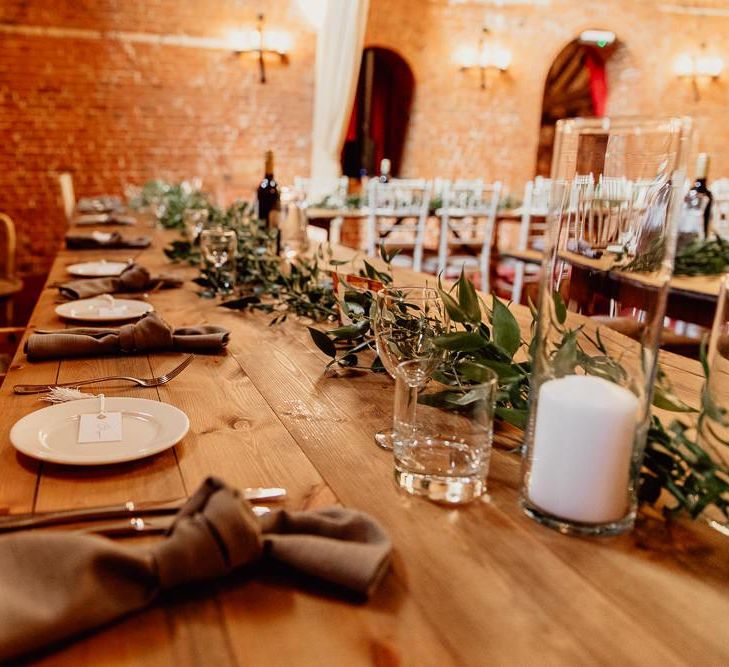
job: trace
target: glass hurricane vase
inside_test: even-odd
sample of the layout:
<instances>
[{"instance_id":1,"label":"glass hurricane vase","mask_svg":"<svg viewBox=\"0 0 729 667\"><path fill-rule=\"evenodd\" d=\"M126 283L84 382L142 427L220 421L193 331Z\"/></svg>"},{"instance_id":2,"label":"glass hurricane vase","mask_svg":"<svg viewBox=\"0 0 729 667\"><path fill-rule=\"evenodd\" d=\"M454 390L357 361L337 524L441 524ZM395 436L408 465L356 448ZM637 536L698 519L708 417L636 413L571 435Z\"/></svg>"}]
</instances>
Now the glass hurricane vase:
<instances>
[{"instance_id":1,"label":"glass hurricane vase","mask_svg":"<svg viewBox=\"0 0 729 667\"><path fill-rule=\"evenodd\" d=\"M657 366L657 351L663 325L676 241L676 225L685 187L685 160L691 125L684 119L602 119L565 119L557 124L545 253L542 266L535 334L531 349L534 360L524 452L521 501L527 516L564 533L593 535L618 533L632 528L637 505L637 483L646 437Z\"/></svg>"}]
</instances>

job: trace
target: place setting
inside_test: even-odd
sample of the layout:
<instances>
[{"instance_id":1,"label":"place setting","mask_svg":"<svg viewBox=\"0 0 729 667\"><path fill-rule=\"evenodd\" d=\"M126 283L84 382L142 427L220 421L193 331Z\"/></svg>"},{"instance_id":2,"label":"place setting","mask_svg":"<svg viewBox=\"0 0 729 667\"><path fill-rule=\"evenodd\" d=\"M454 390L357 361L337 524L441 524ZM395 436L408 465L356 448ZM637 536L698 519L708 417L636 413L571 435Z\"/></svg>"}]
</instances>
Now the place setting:
<instances>
[{"instance_id":1,"label":"place setting","mask_svg":"<svg viewBox=\"0 0 729 667\"><path fill-rule=\"evenodd\" d=\"M0 664L441 665L729 665L729 147L726 129L729 1L578 0L271 0L265 3L106 3L101 12L73 3L27 1L2 24L8 73L3 84L4 203L0 209L0 433Z\"/></svg>"}]
</instances>

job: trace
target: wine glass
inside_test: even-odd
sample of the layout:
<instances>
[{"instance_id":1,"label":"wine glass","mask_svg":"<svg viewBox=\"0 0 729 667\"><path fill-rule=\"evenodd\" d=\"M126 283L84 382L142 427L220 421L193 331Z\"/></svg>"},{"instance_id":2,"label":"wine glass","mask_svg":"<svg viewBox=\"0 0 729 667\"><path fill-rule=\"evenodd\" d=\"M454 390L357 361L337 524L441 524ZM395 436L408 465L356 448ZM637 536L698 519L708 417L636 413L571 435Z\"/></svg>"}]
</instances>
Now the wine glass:
<instances>
[{"instance_id":1,"label":"wine glass","mask_svg":"<svg viewBox=\"0 0 729 667\"><path fill-rule=\"evenodd\" d=\"M209 213L207 209L192 209L188 208L183 211L183 220L185 231L187 238L191 244L196 241L205 227L208 221Z\"/></svg>"},{"instance_id":2,"label":"wine glass","mask_svg":"<svg viewBox=\"0 0 729 667\"><path fill-rule=\"evenodd\" d=\"M202 259L206 268L212 267L214 271L213 279L215 283L216 291L223 293L230 293L235 282L237 239L236 231L219 228L203 230L200 235L200 244Z\"/></svg>"},{"instance_id":3,"label":"wine glass","mask_svg":"<svg viewBox=\"0 0 729 667\"><path fill-rule=\"evenodd\" d=\"M443 351L434 345L433 338L445 333L449 326L449 318L443 302L436 289L425 287L388 287L379 291L376 296L373 324L378 355L385 369L392 378L396 378L396 369L402 361L417 360L425 361L424 372L430 375L443 358ZM384 449L392 450L392 428L379 431L375 434L375 443Z\"/></svg>"}]
</instances>

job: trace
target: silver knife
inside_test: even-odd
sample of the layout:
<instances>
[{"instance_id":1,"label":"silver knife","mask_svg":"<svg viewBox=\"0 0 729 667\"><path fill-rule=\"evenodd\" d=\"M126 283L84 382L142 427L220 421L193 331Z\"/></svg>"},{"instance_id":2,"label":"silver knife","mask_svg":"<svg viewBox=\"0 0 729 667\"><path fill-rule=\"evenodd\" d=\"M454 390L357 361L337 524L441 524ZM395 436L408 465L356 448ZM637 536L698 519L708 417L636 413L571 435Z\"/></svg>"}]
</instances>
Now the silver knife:
<instances>
[{"instance_id":1,"label":"silver knife","mask_svg":"<svg viewBox=\"0 0 729 667\"><path fill-rule=\"evenodd\" d=\"M17 514L0 517L0 533L20 530L30 528L42 527L87 521L155 515L174 514L189 500L185 498L163 502L148 502L136 503L130 500L123 504L35 513ZM286 496L286 490L278 487L246 488L243 493L246 499L252 502L270 502L282 499Z\"/></svg>"},{"instance_id":2,"label":"silver knife","mask_svg":"<svg viewBox=\"0 0 729 667\"><path fill-rule=\"evenodd\" d=\"M166 516L144 517L136 516L131 518L126 518L100 524L96 524L73 531L75 533L103 535L109 537L127 537L165 533L171 528L176 516ZM268 507L254 506L253 511L256 516L260 517L270 512Z\"/></svg>"}]
</instances>

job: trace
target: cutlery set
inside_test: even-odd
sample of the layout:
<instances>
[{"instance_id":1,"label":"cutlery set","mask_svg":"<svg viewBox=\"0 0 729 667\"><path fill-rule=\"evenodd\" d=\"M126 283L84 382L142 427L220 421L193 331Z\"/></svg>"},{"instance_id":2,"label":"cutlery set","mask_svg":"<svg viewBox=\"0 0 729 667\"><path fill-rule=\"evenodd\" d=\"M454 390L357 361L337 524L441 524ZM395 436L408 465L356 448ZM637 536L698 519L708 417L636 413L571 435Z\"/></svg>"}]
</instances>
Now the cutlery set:
<instances>
[{"instance_id":1,"label":"cutlery set","mask_svg":"<svg viewBox=\"0 0 729 667\"><path fill-rule=\"evenodd\" d=\"M0 517L0 534L30 529L47 528L90 524L70 529L74 532L97 534L109 536L125 536L139 534L152 534L166 532L172 524L175 515L188 499L184 498L160 502L146 502L138 503L130 501L121 504L35 513L8 515ZM244 498L253 503L269 503L283 500L287 493L285 489L277 487L257 487L245 489L243 493ZM259 517L271 511L268 507L254 504L253 511Z\"/></svg>"}]
</instances>

